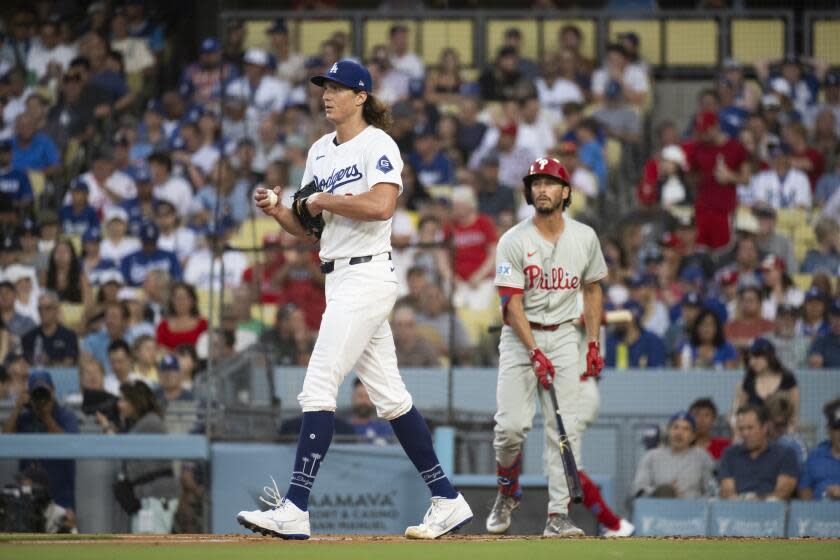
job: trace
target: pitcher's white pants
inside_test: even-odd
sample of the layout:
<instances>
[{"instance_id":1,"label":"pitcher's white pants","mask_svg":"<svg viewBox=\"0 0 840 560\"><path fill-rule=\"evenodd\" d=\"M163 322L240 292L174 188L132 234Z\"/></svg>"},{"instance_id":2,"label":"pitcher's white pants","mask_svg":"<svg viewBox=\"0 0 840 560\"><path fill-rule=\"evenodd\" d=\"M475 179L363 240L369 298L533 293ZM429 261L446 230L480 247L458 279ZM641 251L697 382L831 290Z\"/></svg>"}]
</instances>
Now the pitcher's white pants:
<instances>
[{"instance_id":1,"label":"pitcher's white pants","mask_svg":"<svg viewBox=\"0 0 840 560\"><path fill-rule=\"evenodd\" d=\"M389 317L397 297L398 285L392 261L376 259L370 262L343 266L326 275L326 308L322 318L319 334L309 362L301 393L298 400L304 412L335 410L338 389L348 372L353 370L364 384L377 411L378 416L386 420L398 418L409 411L413 404L399 373L394 342L389 323Z\"/></svg>"}]
</instances>

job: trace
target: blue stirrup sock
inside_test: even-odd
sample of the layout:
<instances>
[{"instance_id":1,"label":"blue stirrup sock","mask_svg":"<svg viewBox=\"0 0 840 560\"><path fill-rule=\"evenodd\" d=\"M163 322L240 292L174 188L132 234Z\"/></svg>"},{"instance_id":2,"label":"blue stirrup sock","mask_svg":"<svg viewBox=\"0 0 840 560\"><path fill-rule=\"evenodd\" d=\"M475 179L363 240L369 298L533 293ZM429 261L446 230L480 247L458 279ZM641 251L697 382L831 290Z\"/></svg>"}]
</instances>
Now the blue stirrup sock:
<instances>
[{"instance_id":1,"label":"blue stirrup sock","mask_svg":"<svg viewBox=\"0 0 840 560\"><path fill-rule=\"evenodd\" d=\"M458 494L441 467L433 447L431 434L425 420L413 405L409 412L400 417L390 421L395 434L409 458L420 473L432 496L438 496L450 499L456 498Z\"/></svg>"},{"instance_id":2,"label":"blue stirrup sock","mask_svg":"<svg viewBox=\"0 0 840 560\"><path fill-rule=\"evenodd\" d=\"M285 497L303 511L307 511L310 492L318 471L329 447L334 433L335 415L333 411L317 411L313 412L304 412L301 427L293 470L289 486Z\"/></svg>"}]
</instances>

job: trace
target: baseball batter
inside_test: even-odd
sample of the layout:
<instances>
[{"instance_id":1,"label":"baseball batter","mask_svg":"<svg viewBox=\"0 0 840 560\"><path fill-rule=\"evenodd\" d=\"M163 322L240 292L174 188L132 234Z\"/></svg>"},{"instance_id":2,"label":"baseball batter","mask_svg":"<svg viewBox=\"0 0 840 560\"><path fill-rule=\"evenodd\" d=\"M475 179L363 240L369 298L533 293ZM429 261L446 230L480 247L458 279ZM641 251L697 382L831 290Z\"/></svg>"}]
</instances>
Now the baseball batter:
<instances>
[{"instance_id":1,"label":"baseball batter","mask_svg":"<svg viewBox=\"0 0 840 560\"><path fill-rule=\"evenodd\" d=\"M544 157L533 161L524 180L526 201L535 207L535 215L511 228L498 242L495 281L501 297L505 323L501 337L494 446L496 455L499 492L485 526L490 533L504 533L509 527L513 510L519 505L521 494L519 483L522 444L531 426L535 412L535 392L539 397L545 423L546 442L545 463L549 481L548 516L544 536L574 536L584 534L568 517L569 495L561 459L561 446L570 444L579 462L577 427L578 397L580 386L580 353L578 335L572 321L579 316L576 297L582 291L587 342L586 375L597 376L603 366L598 340L602 311L602 291L599 281L608 274L597 236L590 227L563 215L571 200L571 188L567 171L556 159ZM560 442L548 390L555 391L560 412L569 440Z\"/></svg>"},{"instance_id":2,"label":"baseball batter","mask_svg":"<svg viewBox=\"0 0 840 560\"><path fill-rule=\"evenodd\" d=\"M393 337L388 320L397 297L397 281L390 253L391 221L402 186L401 175L403 164L396 144L382 129L389 121L388 109L372 95L372 80L368 70L356 62L345 60L335 63L327 73L310 79L322 88L326 117L335 127L335 132L321 137L309 150L301 191L314 181L318 191L291 208L273 204L277 199L265 189L257 189L255 200L258 206L292 234L305 237L311 231L302 226L310 216L323 216L320 256L326 279L326 309L298 399L304 414L289 489L282 497L276 486L267 488L269 511L241 511L237 521L251 530L284 538L307 539L310 535L308 505L309 493L328 450L334 429L337 390L351 368L364 384L380 416L390 422L396 436L432 493L432 503L422 523L405 530L408 538L434 539L472 520L472 513L463 496L455 490L438 462L427 425L415 407L399 374ZM275 187L273 193L282 194L282 187Z\"/></svg>"}]
</instances>

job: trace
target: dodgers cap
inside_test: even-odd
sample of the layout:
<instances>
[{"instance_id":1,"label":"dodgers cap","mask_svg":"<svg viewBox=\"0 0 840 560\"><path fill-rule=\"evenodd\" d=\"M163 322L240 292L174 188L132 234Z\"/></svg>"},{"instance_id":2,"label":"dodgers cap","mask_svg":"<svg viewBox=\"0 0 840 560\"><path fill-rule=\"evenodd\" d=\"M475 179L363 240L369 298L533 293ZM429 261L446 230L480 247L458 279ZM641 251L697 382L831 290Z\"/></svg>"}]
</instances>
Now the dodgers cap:
<instances>
[{"instance_id":1,"label":"dodgers cap","mask_svg":"<svg viewBox=\"0 0 840 560\"><path fill-rule=\"evenodd\" d=\"M370 73L363 65L351 60L342 60L333 64L331 68L324 74L314 76L309 79L314 84L322 87L326 81L332 81L354 90L372 93L373 89L372 80Z\"/></svg>"}]
</instances>

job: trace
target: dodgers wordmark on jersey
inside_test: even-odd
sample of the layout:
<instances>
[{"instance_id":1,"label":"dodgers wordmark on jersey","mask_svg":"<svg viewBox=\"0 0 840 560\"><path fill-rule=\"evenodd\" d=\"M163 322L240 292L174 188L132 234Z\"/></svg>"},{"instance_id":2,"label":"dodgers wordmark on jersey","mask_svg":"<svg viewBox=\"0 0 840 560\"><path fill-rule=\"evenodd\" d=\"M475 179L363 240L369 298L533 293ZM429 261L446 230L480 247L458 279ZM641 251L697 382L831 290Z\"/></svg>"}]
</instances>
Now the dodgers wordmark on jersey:
<instances>
[{"instance_id":1,"label":"dodgers wordmark on jersey","mask_svg":"<svg viewBox=\"0 0 840 560\"><path fill-rule=\"evenodd\" d=\"M301 185L305 185L314 179L322 191L336 195L356 195L366 193L377 183L392 183L398 185L400 194L402 190L401 175L403 164L397 145L387 133L373 126L369 126L352 139L339 145L335 144L335 132L325 135L315 142L309 150L306 167ZM390 251L391 219L383 221L359 221L324 211L325 228L320 241L320 257L323 261L379 254Z\"/></svg>"},{"instance_id":2,"label":"dodgers wordmark on jersey","mask_svg":"<svg viewBox=\"0 0 840 560\"><path fill-rule=\"evenodd\" d=\"M498 286L524 289L523 302L525 313L529 321L546 325L559 324L579 317L577 295L583 285L603 279L608 273L598 238L593 228L565 216L565 229L556 244L552 244L539 233L532 219L525 220L516 225L503 235L498 243L495 282Z\"/></svg>"}]
</instances>

